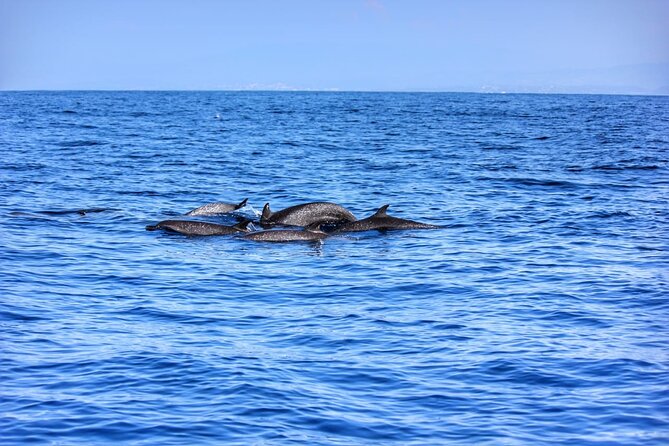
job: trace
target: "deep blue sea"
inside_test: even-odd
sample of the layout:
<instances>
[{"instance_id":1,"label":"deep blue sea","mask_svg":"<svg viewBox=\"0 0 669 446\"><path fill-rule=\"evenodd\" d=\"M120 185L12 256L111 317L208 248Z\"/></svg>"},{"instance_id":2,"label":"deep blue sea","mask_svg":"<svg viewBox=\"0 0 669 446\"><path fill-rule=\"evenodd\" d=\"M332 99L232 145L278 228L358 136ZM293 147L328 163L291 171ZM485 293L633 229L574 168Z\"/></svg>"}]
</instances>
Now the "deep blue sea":
<instances>
[{"instance_id":1,"label":"deep blue sea","mask_svg":"<svg viewBox=\"0 0 669 446\"><path fill-rule=\"evenodd\" d=\"M106 445L669 445L669 97L386 93L245 92L3 92L0 96L0 436L1 444ZM238 202L249 197L242 214L255 219L266 202L275 210L310 201L338 202L362 219L387 203L391 215L443 226L436 230L364 232L332 236L319 243L261 243L229 236L191 237L144 229L212 201ZM233 216L202 218L228 225Z\"/></svg>"}]
</instances>

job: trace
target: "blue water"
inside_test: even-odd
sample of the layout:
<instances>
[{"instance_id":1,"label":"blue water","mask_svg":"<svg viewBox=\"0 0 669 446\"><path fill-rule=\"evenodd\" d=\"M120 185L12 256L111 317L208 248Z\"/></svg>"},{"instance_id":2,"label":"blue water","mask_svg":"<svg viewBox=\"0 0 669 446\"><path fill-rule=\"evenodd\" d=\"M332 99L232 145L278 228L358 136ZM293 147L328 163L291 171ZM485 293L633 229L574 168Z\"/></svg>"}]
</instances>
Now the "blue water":
<instances>
[{"instance_id":1,"label":"blue water","mask_svg":"<svg viewBox=\"0 0 669 446\"><path fill-rule=\"evenodd\" d=\"M0 440L3 444L258 445L424 445L428 444L525 445L665 445L669 443L669 97L351 93L173 92L0 92ZM437 230L357 233L330 237L321 243L262 244L231 237L193 237L146 231L145 227L212 201L237 202L250 198L243 214L254 218L268 200L274 210L309 201L340 202L361 219L388 202L391 215L444 226ZM230 224L231 216L207 219ZM77 209L105 209L80 215Z\"/></svg>"}]
</instances>

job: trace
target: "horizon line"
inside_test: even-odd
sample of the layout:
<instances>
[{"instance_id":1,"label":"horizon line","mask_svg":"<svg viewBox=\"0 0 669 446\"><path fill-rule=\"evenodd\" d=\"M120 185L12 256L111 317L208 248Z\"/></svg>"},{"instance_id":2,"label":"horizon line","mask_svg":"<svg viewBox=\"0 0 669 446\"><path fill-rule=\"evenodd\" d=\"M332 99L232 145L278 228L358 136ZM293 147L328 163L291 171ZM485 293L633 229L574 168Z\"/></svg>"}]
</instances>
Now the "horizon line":
<instances>
[{"instance_id":1,"label":"horizon line","mask_svg":"<svg viewBox=\"0 0 669 446\"><path fill-rule=\"evenodd\" d=\"M41 92L55 93L60 92L170 92L196 92L251 93L401 93L410 94L414 93L425 94L479 94L486 95L490 94L505 95L579 95L604 96L637 96L660 97L669 96L669 93L641 93L609 92L562 92L528 91L486 91L464 90L431 90L427 89L405 90L368 90L362 89L358 90L322 89L0 89L0 93L18 93Z\"/></svg>"}]
</instances>

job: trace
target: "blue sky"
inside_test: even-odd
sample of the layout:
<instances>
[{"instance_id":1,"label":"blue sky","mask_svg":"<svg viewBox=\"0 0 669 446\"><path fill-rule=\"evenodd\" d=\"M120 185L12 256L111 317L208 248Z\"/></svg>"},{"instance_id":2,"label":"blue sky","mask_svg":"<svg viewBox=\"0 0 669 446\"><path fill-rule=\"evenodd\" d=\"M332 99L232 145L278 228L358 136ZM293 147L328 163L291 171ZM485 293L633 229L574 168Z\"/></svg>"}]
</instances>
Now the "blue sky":
<instances>
[{"instance_id":1,"label":"blue sky","mask_svg":"<svg viewBox=\"0 0 669 446\"><path fill-rule=\"evenodd\" d=\"M417 91L498 91L669 94L669 0L227 0L0 0L0 89L150 89L170 90L267 89Z\"/></svg>"}]
</instances>

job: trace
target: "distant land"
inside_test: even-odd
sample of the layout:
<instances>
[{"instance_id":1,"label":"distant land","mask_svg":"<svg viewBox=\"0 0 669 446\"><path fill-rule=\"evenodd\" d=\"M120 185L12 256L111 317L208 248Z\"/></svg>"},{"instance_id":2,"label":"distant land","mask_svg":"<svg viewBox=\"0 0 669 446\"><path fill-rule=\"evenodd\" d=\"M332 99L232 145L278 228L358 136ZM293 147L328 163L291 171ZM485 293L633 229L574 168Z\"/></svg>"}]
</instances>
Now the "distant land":
<instances>
[{"instance_id":1,"label":"distant land","mask_svg":"<svg viewBox=\"0 0 669 446\"><path fill-rule=\"evenodd\" d=\"M322 88L278 82L268 83L258 82L234 85L220 85L214 90L251 91L362 91L453 92L575 94L619 94L642 95L669 95L669 63L652 64L625 65L607 68L586 70L580 69L569 69L538 72L507 71L491 72L485 74L454 70L448 75L458 81L440 86L428 86L421 88L386 85L382 88L366 88L362 86L355 88L332 87ZM486 78L483 82L473 83L467 79ZM192 88L196 90L208 88Z\"/></svg>"},{"instance_id":2,"label":"distant land","mask_svg":"<svg viewBox=\"0 0 669 446\"><path fill-rule=\"evenodd\" d=\"M530 73L500 73L497 78L481 88L482 91L497 92L572 93L613 94L660 95L669 95L669 63L662 64L647 64L618 66L605 69L579 70L566 70Z\"/></svg>"},{"instance_id":3,"label":"distant land","mask_svg":"<svg viewBox=\"0 0 669 446\"><path fill-rule=\"evenodd\" d=\"M20 91L39 90L48 91L71 90L105 90L134 91L138 90L181 91L355 91L440 92L515 93L562 94L594 94L669 95L669 63L624 65L607 68L593 69L567 69L547 71L490 71L482 73L453 68L444 78L449 80L442 85L408 86L377 78L373 81L359 80L341 85L322 86L317 84L300 84L283 81L270 81L266 80L232 84L219 84L210 81L197 84L181 85L171 85L167 83L152 84L147 83L136 88L128 88L124 85L102 85L98 82L80 85L75 88L65 85L47 85L43 88L4 88L0 82L0 91Z\"/></svg>"}]
</instances>

